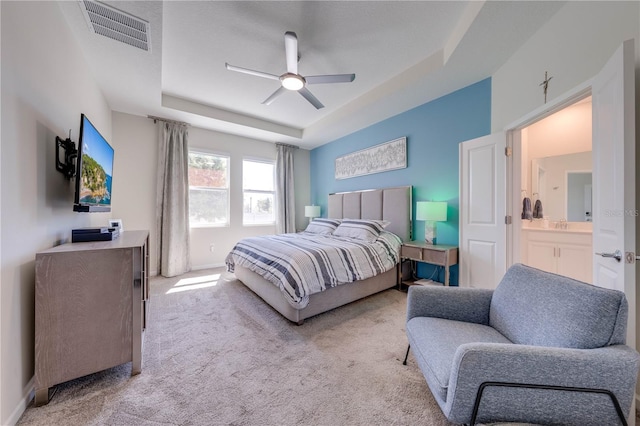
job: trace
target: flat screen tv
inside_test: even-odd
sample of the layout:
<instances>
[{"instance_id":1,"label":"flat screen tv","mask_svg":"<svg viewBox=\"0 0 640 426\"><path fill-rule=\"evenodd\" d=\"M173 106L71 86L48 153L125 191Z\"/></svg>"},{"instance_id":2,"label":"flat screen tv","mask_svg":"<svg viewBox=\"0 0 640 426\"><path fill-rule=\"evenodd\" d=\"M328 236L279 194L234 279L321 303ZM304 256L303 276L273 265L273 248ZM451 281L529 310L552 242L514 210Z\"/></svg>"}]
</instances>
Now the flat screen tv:
<instances>
[{"instance_id":1,"label":"flat screen tv","mask_svg":"<svg viewBox=\"0 0 640 426\"><path fill-rule=\"evenodd\" d=\"M83 113L81 119L77 161L76 182L74 204L74 211L83 212L111 212L112 184L114 152L112 147Z\"/></svg>"}]
</instances>

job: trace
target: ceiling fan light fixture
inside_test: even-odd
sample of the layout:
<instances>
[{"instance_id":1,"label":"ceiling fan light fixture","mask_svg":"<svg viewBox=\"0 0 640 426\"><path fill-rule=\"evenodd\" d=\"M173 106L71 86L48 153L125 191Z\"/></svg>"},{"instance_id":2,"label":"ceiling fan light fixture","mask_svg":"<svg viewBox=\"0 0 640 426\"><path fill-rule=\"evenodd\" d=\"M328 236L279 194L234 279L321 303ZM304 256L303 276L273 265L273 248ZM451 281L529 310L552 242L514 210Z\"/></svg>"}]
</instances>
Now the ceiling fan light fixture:
<instances>
[{"instance_id":1,"label":"ceiling fan light fixture","mask_svg":"<svg viewBox=\"0 0 640 426\"><path fill-rule=\"evenodd\" d=\"M269 105L277 98L287 91L294 91L298 93L317 109L325 107L305 86L315 84L340 83L346 83L351 82L355 79L355 74L339 74L307 76L306 78L298 73L298 63L300 56L298 49L297 37L294 32L288 31L285 34L285 52L287 72L281 75L277 75L235 66L225 63L225 67L229 70L274 80L280 80L281 86L266 99L262 104Z\"/></svg>"},{"instance_id":2,"label":"ceiling fan light fixture","mask_svg":"<svg viewBox=\"0 0 640 426\"><path fill-rule=\"evenodd\" d=\"M288 73L281 76L281 83L284 88L290 90L295 91L299 90L304 87L305 81L303 77L296 74Z\"/></svg>"}]
</instances>

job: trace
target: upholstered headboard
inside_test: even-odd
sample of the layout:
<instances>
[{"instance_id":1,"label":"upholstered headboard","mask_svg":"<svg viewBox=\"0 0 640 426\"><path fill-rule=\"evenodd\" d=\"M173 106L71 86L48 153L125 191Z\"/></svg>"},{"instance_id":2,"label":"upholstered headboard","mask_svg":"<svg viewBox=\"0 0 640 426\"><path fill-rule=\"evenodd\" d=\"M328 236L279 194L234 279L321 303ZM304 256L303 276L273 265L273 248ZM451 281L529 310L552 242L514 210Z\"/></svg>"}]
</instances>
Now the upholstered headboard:
<instances>
[{"instance_id":1,"label":"upholstered headboard","mask_svg":"<svg viewBox=\"0 0 640 426\"><path fill-rule=\"evenodd\" d=\"M397 235L404 241L411 241L412 191L412 186L398 187L329 194L328 203L328 217L340 219L346 218L355 219L365 219L386 220L391 223L385 229Z\"/></svg>"}]
</instances>

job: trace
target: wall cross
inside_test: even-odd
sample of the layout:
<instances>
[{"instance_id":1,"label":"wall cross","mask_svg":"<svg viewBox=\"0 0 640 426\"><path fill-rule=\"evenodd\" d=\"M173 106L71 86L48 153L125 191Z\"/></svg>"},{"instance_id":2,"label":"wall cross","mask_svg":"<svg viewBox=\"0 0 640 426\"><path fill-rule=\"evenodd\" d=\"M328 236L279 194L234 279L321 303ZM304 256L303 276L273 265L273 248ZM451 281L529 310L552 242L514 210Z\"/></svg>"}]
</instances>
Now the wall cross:
<instances>
[{"instance_id":1,"label":"wall cross","mask_svg":"<svg viewBox=\"0 0 640 426\"><path fill-rule=\"evenodd\" d=\"M547 97L548 87L550 80L554 77L548 77L548 74L546 70L545 72L545 78L543 82L539 84L541 85L539 86L543 86L544 99L544 103L548 102L547 101Z\"/></svg>"}]
</instances>

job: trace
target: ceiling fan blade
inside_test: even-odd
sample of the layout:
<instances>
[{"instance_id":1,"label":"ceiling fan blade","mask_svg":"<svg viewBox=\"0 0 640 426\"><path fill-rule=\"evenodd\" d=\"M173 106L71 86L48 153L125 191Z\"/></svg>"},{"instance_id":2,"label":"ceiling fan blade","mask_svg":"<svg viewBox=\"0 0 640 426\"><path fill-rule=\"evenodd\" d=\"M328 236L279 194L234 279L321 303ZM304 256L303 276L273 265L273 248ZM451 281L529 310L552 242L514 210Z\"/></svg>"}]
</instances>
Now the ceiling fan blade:
<instances>
[{"instance_id":1,"label":"ceiling fan blade","mask_svg":"<svg viewBox=\"0 0 640 426\"><path fill-rule=\"evenodd\" d=\"M286 91L288 90L281 86L280 88L279 88L264 101L261 103L265 105L270 105L274 100Z\"/></svg>"},{"instance_id":2,"label":"ceiling fan blade","mask_svg":"<svg viewBox=\"0 0 640 426\"><path fill-rule=\"evenodd\" d=\"M298 74L298 44L297 37L295 33L288 30L285 34L285 49L287 69L288 72L294 74Z\"/></svg>"},{"instance_id":3,"label":"ceiling fan blade","mask_svg":"<svg viewBox=\"0 0 640 426\"><path fill-rule=\"evenodd\" d=\"M297 91L317 109L321 109L325 106L309 91L306 87L304 87Z\"/></svg>"},{"instance_id":4,"label":"ceiling fan blade","mask_svg":"<svg viewBox=\"0 0 640 426\"><path fill-rule=\"evenodd\" d=\"M279 80L280 78L279 76L259 71L249 69L235 66L225 63L226 70L234 71L247 74L256 76L275 80Z\"/></svg>"},{"instance_id":5,"label":"ceiling fan blade","mask_svg":"<svg viewBox=\"0 0 640 426\"><path fill-rule=\"evenodd\" d=\"M316 84L339 83L345 83L354 81L355 77L355 74L336 74L334 75L325 75L309 76L305 76L305 81L306 79L307 84Z\"/></svg>"}]
</instances>

